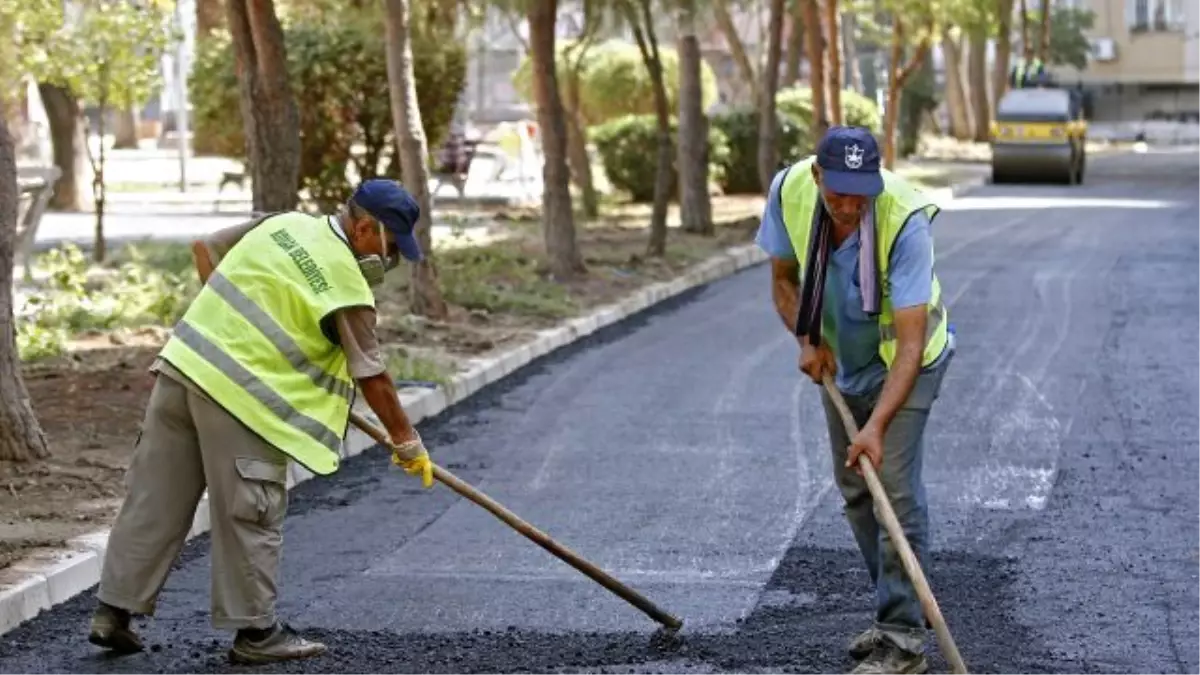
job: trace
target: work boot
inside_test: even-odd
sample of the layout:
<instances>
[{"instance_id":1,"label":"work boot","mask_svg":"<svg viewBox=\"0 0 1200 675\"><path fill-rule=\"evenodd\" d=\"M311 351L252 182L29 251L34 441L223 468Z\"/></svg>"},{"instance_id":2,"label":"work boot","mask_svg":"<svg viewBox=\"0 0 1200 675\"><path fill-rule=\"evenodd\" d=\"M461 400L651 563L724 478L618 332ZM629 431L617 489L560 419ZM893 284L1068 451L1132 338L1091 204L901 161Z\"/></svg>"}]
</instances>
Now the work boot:
<instances>
[{"instance_id":1,"label":"work boot","mask_svg":"<svg viewBox=\"0 0 1200 675\"><path fill-rule=\"evenodd\" d=\"M130 626L132 616L128 611L100 602L97 607L92 617L90 631L88 639L91 643L120 654L129 654L143 651L144 647L140 639Z\"/></svg>"},{"instance_id":2,"label":"work boot","mask_svg":"<svg viewBox=\"0 0 1200 675\"><path fill-rule=\"evenodd\" d=\"M848 646L848 651L851 657L857 660L861 660L868 656L873 650L875 646L879 641L880 636L878 631L873 627L867 629L851 640Z\"/></svg>"},{"instance_id":3,"label":"work boot","mask_svg":"<svg viewBox=\"0 0 1200 675\"><path fill-rule=\"evenodd\" d=\"M322 643L301 638L289 625L277 623L273 628L263 630L249 629L239 630L233 646L229 653L230 660L235 663L248 664L258 664L271 662L311 658L325 653L327 647Z\"/></svg>"},{"instance_id":4,"label":"work boot","mask_svg":"<svg viewBox=\"0 0 1200 675\"><path fill-rule=\"evenodd\" d=\"M895 674L926 673L928 669L928 663L924 654L907 652L894 645L889 640L878 640L868 656L851 672L856 675L867 674Z\"/></svg>"}]
</instances>

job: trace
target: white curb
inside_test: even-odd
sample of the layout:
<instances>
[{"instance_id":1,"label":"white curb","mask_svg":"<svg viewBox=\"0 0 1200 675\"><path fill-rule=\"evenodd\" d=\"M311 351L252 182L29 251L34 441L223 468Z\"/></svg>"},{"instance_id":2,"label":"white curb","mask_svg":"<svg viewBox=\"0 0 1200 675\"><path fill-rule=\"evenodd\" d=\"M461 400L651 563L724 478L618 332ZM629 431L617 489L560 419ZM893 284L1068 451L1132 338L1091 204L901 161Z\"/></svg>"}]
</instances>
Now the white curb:
<instances>
[{"instance_id":1,"label":"white curb","mask_svg":"<svg viewBox=\"0 0 1200 675\"><path fill-rule=\"evenodd\" d=\"M480 359L450 379L445 388L401 391L400 400L413 425L437 414L540 357L679 294L765 261L768 257L754 243L731 248L696 266L680 277L643 288L620 301L600 308L585 316L570 319L561 326L541 331L537 338L492 358ZM0 634L7 632L40 613L85 591L98 583L110 529L103 529L69 540L67 549L49 563L39 566L15 565L12 569L25 575L22 579L0 591ZM351 426L340 452L346 458L358 455L377 443L367 435ZM208 531L210 525L207 493L198 505L188 539ZM288 489L311 478L313 474L293 462L289 465ZM378 420L368 408L360 406L358 411L378 425Z\"/></svg>"}]
</instances>

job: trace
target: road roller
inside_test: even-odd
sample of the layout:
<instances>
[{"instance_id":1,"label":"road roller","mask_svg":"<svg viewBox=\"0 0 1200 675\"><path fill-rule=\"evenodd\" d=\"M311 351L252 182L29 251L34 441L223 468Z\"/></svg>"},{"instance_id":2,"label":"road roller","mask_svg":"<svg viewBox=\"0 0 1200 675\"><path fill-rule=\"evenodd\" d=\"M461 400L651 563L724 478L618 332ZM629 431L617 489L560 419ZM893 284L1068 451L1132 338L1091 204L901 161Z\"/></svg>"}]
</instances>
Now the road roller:
<instances>
[{"instance_id":1,"label":"road roller","mask_svg":"<svg viewBox=\"0 0 1200 675\"><path fill-rule=\"evenodd\" d=\"M1017 182L1055 182L1076 185L1083 182L1086 160L1087 125L1080 97L1074 91L1056 88L1033 87L1013 89L1007 92L997 106L991 134L992 161L992 183Z\"/></svg>"}]
</instances>

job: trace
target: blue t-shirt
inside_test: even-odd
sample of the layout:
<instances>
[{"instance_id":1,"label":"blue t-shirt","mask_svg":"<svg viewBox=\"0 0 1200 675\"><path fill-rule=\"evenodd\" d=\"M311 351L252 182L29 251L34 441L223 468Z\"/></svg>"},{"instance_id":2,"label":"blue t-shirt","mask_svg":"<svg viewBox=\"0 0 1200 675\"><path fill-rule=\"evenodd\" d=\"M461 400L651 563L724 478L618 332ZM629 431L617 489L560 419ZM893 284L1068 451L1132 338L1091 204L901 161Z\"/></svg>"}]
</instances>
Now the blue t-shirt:
<instances>
[{"instance_id":1,"label":"blue t-shirt","mask_svg":"<svg viewBox=\"0 0 1200 675\"><path fill-rule=\"evenodd\" d=\"M823 302L823 335L829 342L837 362L836 383L840 390L853 395L866 394L883 383L888 370L878 353L880 339L877 319L864 313L858 275L859 235L857 230L829 255ZM888 272L889 291L895 309L930 303L932 294L932 255L931 222L923 212L915 212L909 219L893 245ZM784 224L779 193L785 170L776 175L770 188L756 242L768 255L785 260L795 260L796 256Z\"/></svg>"}]
</instances>

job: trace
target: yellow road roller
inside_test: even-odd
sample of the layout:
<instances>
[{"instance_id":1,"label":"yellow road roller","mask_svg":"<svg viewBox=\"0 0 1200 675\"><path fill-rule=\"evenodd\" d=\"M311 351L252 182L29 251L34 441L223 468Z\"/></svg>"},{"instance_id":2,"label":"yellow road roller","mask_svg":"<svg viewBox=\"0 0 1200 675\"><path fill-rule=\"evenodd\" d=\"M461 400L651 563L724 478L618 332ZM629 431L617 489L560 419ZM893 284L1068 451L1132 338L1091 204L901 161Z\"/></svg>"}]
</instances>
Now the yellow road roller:
<instances>
[{"instance_id":1,"label":"yellow road roller","mask_svg":"<svg viewBox=\"0 0 1200 675\"><path fill-rule=\"evenodd\" d=\"M1058 182L1075 185L1083 182L1086 160L1087 123L1083 115L1083 107L1077 95L1070 90L1036 87L1015 89L1007 92L997 106L991 134L992 162L992 182Z\"/></svg>"}]
</instances>

